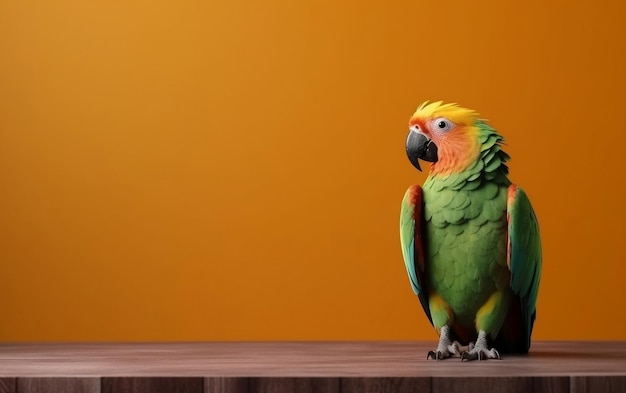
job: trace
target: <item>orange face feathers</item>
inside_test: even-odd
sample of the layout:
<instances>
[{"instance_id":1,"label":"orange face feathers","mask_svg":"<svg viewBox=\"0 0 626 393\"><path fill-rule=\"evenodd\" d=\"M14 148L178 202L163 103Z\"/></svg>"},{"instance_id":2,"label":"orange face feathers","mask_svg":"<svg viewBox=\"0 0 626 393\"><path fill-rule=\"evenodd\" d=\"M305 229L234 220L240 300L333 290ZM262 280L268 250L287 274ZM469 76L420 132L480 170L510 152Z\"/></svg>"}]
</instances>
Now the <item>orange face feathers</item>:
<instances>
[{"instance_id":1,"label":"orange face feathers","mask_svg":"<svg viewBox=\"0 0 626 393\"><path fill-rule=\"evenodd\" d=\"M410 119L409 124L411 131L422 133L436 145L438 154L438 160L432 163L430 170L431 175L445 175L462 172L478 158L480 147L478 135L479 130L475 125L478 119L478 113L473 110L461 107L453 103L444 104L440 101L431 103L427 101L419 106Z\"/></svg>"}]
</instances>

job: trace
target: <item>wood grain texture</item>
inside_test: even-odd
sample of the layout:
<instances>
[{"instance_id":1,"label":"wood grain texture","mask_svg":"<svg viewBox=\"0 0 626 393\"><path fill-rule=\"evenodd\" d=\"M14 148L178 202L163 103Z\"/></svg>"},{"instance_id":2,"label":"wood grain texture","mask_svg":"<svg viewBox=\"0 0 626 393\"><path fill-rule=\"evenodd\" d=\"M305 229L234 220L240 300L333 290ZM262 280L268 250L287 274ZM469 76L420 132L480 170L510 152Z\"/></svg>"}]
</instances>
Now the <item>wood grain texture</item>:
<instances>
[{"instance_id":1,"label":"wood grain texture","mask_svg":"<svg viewBox=\"0 0 626 393\"><path fill-rule=\"evenodd\" d=\"M310 378L250 378L249 393L340 393L340 382L339 378L322 378L318 377Z\"/></svg>"},{"instance_id":2,"label":"wood grain texture","mask_svg":"<svg viewBox=\"0 0 626 393\"><path fill-rule=\"evenodd\" d=\"M341 378L341 393L431 393L431 379L426 377L415 378L407 377L382 377L378 378L374 377L366 378Z\"/></svg>"},{"instance_id":3,"label":"wood grain texture","mask_svg":"<svg viewBox=\"0 0 626 393\"><path fill-rule=\"evenodd\" d=\"M533 378L533 392L540 393L544 392L549 393L570 393L570 377L564 376L561 377L557 376L552 377L537 377Z\"/></svg>"},{"instance_id":4,"label":"wood grain texture","mask_svg":"<svg viewBox=\"0 0 626 393\"><path fill-rule=\"evenodd\" d=\"M204 389L204 378L165 377L139 378L120 377L122 378L102 378L102 393L203 393Z\"/></svg>"},{"instance_id":5,"label":"wood grain texture","mask_svg":"<svg viewBox=\"0 0 626 393\"><path fill-rule=\"evenodd\" d=\"M16 393L16 378L0 378L0 393Z\"/></svg>"},{"instance_id":6,"label":"wood grain texture","mask_svg":"<svg viewBox=\"0 0 626 393\"><path fill-rule=\"evenodd\" d=\"M249 391L248 387L249 383L249 378L219 377L209 377L204 379L204 393L248 393Z\"/></svg>"},{"instance_id":7,"label":"wood grain texture","mask_svg":"<svg viewBox=\"0 0 626 393\"><path fill-rule=\"evenodd\" d=\"M100 378L80 378L58 377L44 377L40 378L17 378L17 392L22 393L56 393L60 392L67 393L100 393Z\"/></svg>"},{"instance_id":8,"label":"wood grain texture","mask_svg":"<svg viewBox=\"0 0 626 393\"><path fill-rule=\"evenodd\" d=\"M622 393L626 392L626 376L607 376L603 377L572 377L570 382L571 384L571 393Z\"/></svg>"},{"instance_id":9,"label":"wood grain texture","mask_svg":"<svg viewBox=\"0 0 626 393\"><path fill-rule=\"evenodd\" d=\"M461 378L449 376L451 377L437 377L432 379L432 393L488 393L492 392L497 393L528 393L533 392L533 379L530 377L466 377Z\"/></svg>"},{"instance_id":10,"label":"wood grain texture","mask_svg":"<svg viewBox=\"0 0 626 393\"><path fill-rule=\"evenodd\" d=\"M427 342L234 342L230 343L157 343L89 344L0 344L0 377L236 377L449 377L487 377L502 376L515 377L626 376L626 342L535 342L529 356L504 356L502 360L491 360L480 362L462 362L457 358L440 361L426 360L426 354L435 344Z\"/></svg>"}]
</instances>

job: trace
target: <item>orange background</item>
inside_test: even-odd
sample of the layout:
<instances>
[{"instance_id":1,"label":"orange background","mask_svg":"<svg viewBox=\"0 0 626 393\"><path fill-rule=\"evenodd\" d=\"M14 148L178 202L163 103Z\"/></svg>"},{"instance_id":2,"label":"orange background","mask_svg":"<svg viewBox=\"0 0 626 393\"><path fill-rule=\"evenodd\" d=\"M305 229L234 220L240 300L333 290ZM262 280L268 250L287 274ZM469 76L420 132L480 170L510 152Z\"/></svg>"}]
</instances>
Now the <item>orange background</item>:
<instances>
[{"instance_id":1,"label":"orange background","mask_svg":"<svg viewBox=\"0 0 626 393\"><path fill-rule=\"evenodd\" d=\"M411 167L403 151L408 118L423 99L455 101L479 111L507 138L512 180L527 190L539 216L544 246L544 266L535 339L626 339L624 231L626 219L624 179L626 80L624 1L530 2L385 1L367 4L361 1L74 1L64 0L38 3L2 1L0 15L0 340L387 340L436 338L411 291L400 253L398 227L400 202L405 188L426 178Z\"/></svg>"}]
</instances>

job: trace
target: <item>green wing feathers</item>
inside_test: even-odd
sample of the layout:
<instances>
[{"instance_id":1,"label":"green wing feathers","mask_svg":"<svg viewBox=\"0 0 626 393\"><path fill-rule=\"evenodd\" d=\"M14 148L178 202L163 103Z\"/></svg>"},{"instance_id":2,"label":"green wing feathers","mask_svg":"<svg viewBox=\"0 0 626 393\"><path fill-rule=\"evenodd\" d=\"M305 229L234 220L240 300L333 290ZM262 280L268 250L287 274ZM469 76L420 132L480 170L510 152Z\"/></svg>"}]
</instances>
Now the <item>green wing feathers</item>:
<instances>
[{"instance_id":1,"label":"green wing feathers","mask_svg":"<svg viewBox=\"0 0 626 393\"><path fill-rule=\"evenodd\" d=\"M508 233L508 262L511 273L511 287L514 293L520 297L522 305L522 312L526 329L526 336L530 347L530 338L536 314L536 305L542 265L542 256L540 236L538 222L530 202L523 190L515 185L511 185L508 190L507 207Z\"/></svg>"},{"instance_id":2,"label":"green wing feathers","mask_svg":"<svg viewBox=\"0 0 626 393\"><path fill-rule=\"evenodd\" d=\"M402 252L407 272L413 291L418 297L423 308L428 318L432 322L428 304L428 301L424 286L424 256L422 230L423 212L423 199L422 188L418 185L414 185L409 187L404 196L402 203L400 219L400 236Z\"/></svg>"}]
</instances>

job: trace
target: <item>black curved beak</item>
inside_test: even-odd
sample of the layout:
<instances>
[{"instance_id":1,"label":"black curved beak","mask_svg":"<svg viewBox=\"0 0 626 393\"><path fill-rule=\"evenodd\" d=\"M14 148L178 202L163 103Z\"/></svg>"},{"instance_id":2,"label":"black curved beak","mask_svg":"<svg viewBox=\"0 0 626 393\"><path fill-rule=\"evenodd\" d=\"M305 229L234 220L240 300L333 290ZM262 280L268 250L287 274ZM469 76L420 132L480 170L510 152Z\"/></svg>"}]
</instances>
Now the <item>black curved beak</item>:
<instances>
[{"instance_id":1,"label":"black curved beak","mask_svg":"<svg viewBox=\"0 0 626 393\"><path fill-rule=\"evenodd\" d=\"M438 161L437 146L425 135L420 132L410 131L406 143L406 149L407 155L412 165L422 172L422 170L419 164L418 159L430 162L434 162Z\"/></svg>"}]
</instances>

